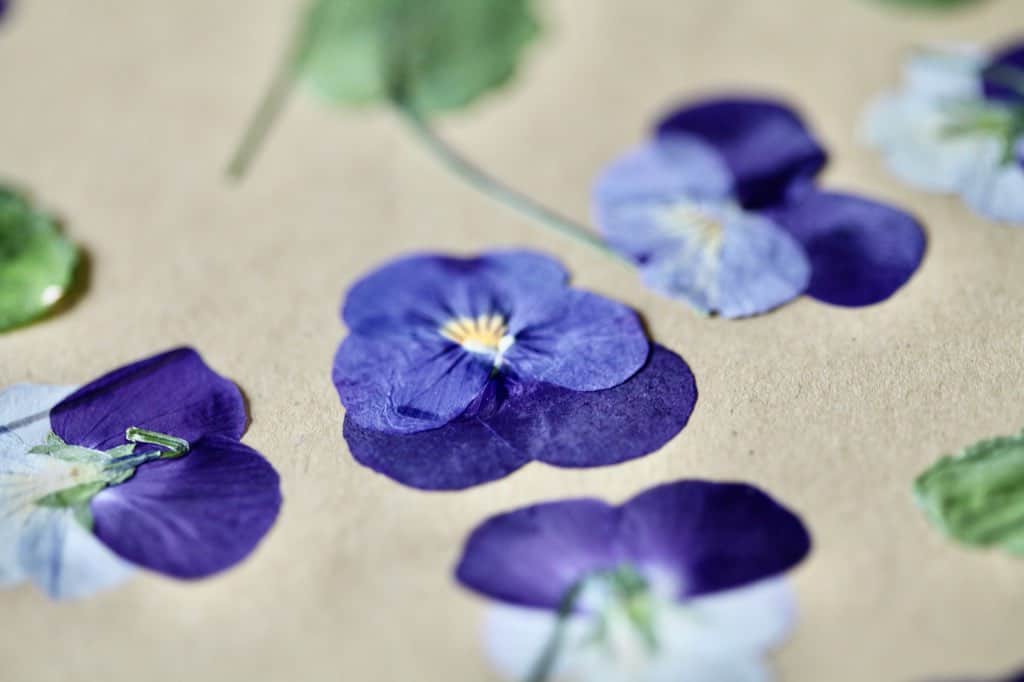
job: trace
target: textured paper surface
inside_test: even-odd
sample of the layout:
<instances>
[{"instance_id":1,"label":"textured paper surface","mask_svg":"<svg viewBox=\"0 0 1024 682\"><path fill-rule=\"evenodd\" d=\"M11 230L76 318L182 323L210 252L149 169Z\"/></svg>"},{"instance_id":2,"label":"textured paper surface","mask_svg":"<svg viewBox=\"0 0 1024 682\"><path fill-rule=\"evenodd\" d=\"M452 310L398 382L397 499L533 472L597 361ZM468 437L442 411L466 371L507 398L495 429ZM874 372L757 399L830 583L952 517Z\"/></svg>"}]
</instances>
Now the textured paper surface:
<instances>
[{"instance_id":1,"label":"textured paper surface","mask_svg":"<svg viewBox=\"0 0 1024 682\"><path fill-rule=\"evenodd\" d=\"M0 33L0 173L33 189L38 200L62 213L92 259L92 286L86 297L61 315L0 338L0 382L84 383L112 368L178 344L193 343L213 367L239 382L250 402L252 423L244 441L265 453L281 473L285 502L278 524L249 561L219 578L187 585L147 574L110 594L72 605L52 605L31 586L0 594L0 680L316 680L492 682L478 637L485 605L453 584L449 574L467 530L491 513L550 498L595 494L617 502L658 482L690 476L753 481L804 515L816 539L815 552L794 574L802 616L796 636L777 658L782 679L812 682L896 681L1000 671L1022 658L1019 616L1024 597L1024 564L997 553L970 552L943 539L912 506L911 481L940 454L1024 426L1022 340L1024 234L974 216L958 199L924 195L891 178L876 153L855 143L854 131L867 98L896 81L906 49L936 40L999 41L1020 22L1020 0L996 0L945 18L897 13L860 0L545 1L541 4L552 28L527 60L522 80L472 111L446 120L442 132L487 167L570 215L587 216L591 181L603 164L646 136L648 123L680 98L722 88L759 90L796 100L833 154L825 184L905 206L923 218L931 243L923 267L905 290L880 307L846 311L803 298L763 318L735 322L705 319L644 289L636 274L597 253L544 232L475 194L439 169L387 112L334 113L308 97L295 98L249 180L239 188L222 183L222 167L285 42L294 4L286 1L27 0ZM696 375L701 398L686 430L660 453L616 467L580 472L532 465L499 482L459 494L429 494L406 489L355 464L341 439L342 412L330 381L331 358L343 332L337 312L344 289L361 273L404 250L481 250L499 246L528 246L558 254L573 271L573 284L622 299L643 311L655 339L683 355Z\"/></svg>"}]
</instances>

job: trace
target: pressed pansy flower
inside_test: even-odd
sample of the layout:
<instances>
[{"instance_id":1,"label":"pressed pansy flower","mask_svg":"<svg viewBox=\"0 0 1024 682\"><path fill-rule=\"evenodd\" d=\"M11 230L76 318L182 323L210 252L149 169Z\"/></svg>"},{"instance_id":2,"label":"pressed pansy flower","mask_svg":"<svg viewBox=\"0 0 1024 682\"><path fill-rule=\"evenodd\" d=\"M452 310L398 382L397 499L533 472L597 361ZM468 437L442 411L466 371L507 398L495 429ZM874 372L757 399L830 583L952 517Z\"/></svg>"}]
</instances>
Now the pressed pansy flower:
<instances>
[{"instance_id":1,"label":"pressed pansy flower","mask_svg":"<svg viewBox=\"0 0 1024 682\"><path fill-rule=\"evenodd\" d=\"M195 350L177 349L118 369L80 388L19 384L0 392L0 586L31 580L53 598L76 598L116 585L139 567L180 579L202 578L226 569L246 558L273 524L281 503L278 474L260 454L239 441L246 427L246 410L238 388L206 366Z\"/></svg>"},{"instance_id":2,"label":"pressed pansy flower","mask_svg":"<svg viewBox=\"0 0 1024 682\"><path fill-rule=\"evenodd\" d=\"M928 191L961 195L974 211L1000 221L1024 224L1024 165L1021 158L1024 147L1024 42L989 55L971 46L951 47L917 52L909 59L900 88L881 96L869 109L865 127L867 140L882 151L891 170L907 182Z\"/></svg>"},{"instance_id":3,"label":"pressed pansy flower","mask_svg":"<svg viewBox=\"0 0 1024 682\"><path fill-rule=\"evenodd\" d=\"M810 537L799 518L762 491L748 485L690 480L654 487L618 507L590 498L540 504L492 517L471 533L455 573L460 584L500 603L489 615L486 634L488 653L498 669L514 680L592 682L743 682L768 679L763 654L783 641L795 621L795 599L781 574L799 563L810 551Z\"/></svg>"},{"instance_id":4,"label":"pressed pansy flower","mask_svg":"<svg viewBox=\"0 0 1024 682\"><path fill-rule=\"evenodd\" d=\"M797 114L781 103L757 99L729 98L698 103L675 111L659 122L653 139L614 162L597 181L594 192L594 216L610 246L639 266L649 287L688 302L702 312L735 318L763 313L804 294L834 305L861 306L884 301L905 283L916 270L925 252L925 236L916 220L898 209L866 199L817 189L812 181L826 163L826 153Z\"/></svg>"},{"instance_id":5,"label":"pressed pansy flower","mask_svg":"<svg viewBox=\"0 0 1024 682\"><path fill-rule=\"evenodd\" d=\"M568 273L554 260L531 252L496 252L466 259L421 254L394 261L362 279L350 290L341 313L350 333L336 353L332 376L346 411L344 433L353 455L363 464L402 483L424 489L460 489L504 476L534 459L561 466L592 466L615 463L655 451L683 428L696 401L695 383L687 365L674 353L650 344L636 314L628 307L598 295L568 287Z\"/></svg>"}]
</instances>

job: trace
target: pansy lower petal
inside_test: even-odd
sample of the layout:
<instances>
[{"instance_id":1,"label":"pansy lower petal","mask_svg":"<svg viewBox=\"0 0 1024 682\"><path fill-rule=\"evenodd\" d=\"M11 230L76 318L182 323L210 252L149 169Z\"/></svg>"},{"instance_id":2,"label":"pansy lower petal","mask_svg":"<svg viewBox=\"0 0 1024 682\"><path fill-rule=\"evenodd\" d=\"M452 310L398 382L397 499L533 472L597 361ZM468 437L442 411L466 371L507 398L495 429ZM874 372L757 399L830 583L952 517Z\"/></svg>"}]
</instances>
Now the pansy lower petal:
<instances>
[{"instance_id":1,"label":"pansy lower petal","mask_svg":"<svg viewBox=\"0 0 1024 682\"><path fill-rule=\"evenodd\" d=\"M978 153L978 141L973 135L953 136L944 133L952 121L950 110L940 102L911 94L899 93L888 93L878 98L869 106L864 123L864 135L868 143L881 151L890 170L907 183L926 191L946 193L957 192L975 167Z\"/></svg>"},{"instance_id":2,"label":"pansy lower petal","mask_svg":"<svg viewBox=\"0 0 1024 682\"><path fill-rule=\"evenodd\" d=\"M691 480L662 485L642 493L623 505L622 537L628 557L653 575L674 579L673 588L681 599L733 589L779 575L802 560L810 552L810 536L799 518L765 493L750 485Z\"/></svg>"},{"instance_id":3,"label":"pansy lower petal","mask_svg":"<svg viewBox=\"0 0 1024 682\"><path fill-rule=\"evenodd\" d=\"M695 137L678 135L662 143L648 143L629 152L613 162L600 176L594 186L592 203L595 221L609 245L636 262L642 263L664 249L667 238L657 224L651 209L681 196L716 200L728 197L732 186L731 174L715 150Z\"/></svg>"},{"instance_id":4,"label":"pansy lower petal","mask_svg":"<svg viewBox=\"0 0 1024 682\"><path fill-rule=\"evenodd\" d=\"M514 449L486 424L474 418L456 420L438 429L408 434L385 433L360 426L348 414L344 421L344 436L353 457L361 464L402 484L424 490L460 490L502 478L518 469L531 460L528 456Z\"/></svg>"},{"instance_id":5,"label":"pansy lower petal","mask_svg":"<svg viewBox=\"0 0 1024 682\"><path fill-rule=\"evenodd\" d=\"M909 280L921 263L926 249L926 238L920 223L909 214L890 206L854 196L835 193L811 192L802 196L800 200L779 207L773 214L774 219L786 228L803 246L810 260L812 272L806 294L827 303L845 306L866 306L886 300Z\"/></svg>"},{"instance_id":6,"label":"pansy lower petal","mask_svg":"<svg viewBox=\"0 0 1024 682\"><path fill-rule=\"evenodd\" d=\"M664 229L677 235L674 248L668 249L643 267L644 282L650 287L668 296L684 300L701 312L715 313L727 318L738 318L759 314L783 305L804 293L810 277L810 265L802 248L786 231L765 218L730 207L714 207L707 209L687 204L666 211L663 217Z\"/></svg>"},{"instance_id":7,"label":"pansy lower petal","mask_svg":"<svg viewBox=\"0 0 1024 682\"><path fill-rule=\"evenodd\" d=\"M594 391L617 386L636 373L645 362L649 353L649 343L637 314L625 305L589 292L569 290L559 305L550 307L543 319L525 319L523 328L513 328L514 342L504 357L508 366L517 376L580 391Z\"/></svg>"},{"instance_id":8,"label":"pansy lower petal","mask_svg":"<svg viewBox=\"0 0 1024 682\"><path fill-rule=\"evenodd\" d=\"M411 433L439 428L461 414L486 385L493 371L490 361L468 352L440 337L432 343L419 342L403 344L387 339L376 339L351 334L340 346L334 360L332 377L347 416L365 428L388 433Z\"/></svg>"},{"instance_id":9,"label":"pansy lower petal","mask_svg":"<svg viewBox=\"0 0 1024 682\"><path fill-rule=\"evenodd\" d=\"M800 117L790 108L779 102L763 99L737 97L707 101L682 108L666 116L657 126L658 138L663 139L676 135L686 135L696 137L715 149L724 161L733 176L735 193L746 207L755 208L774 202L783 197L794 182L815 176L826 164L826 154Z\"/></svg>"},{"instance_id":10,"label":"pansy lower petal","mask_svg":"<svg viewBox=\"0 0 1024 682\"><path fill-rule=\"evenodd\" d=\"M995 54L985 67L982 74L984 94L987 99L1018 105L1024 104L1024 42L1017 42L1005 47Z\"/></svg>"},{"instance_id":11,"label":"pansy lower petal","mask_svg":"<svg viewBox=\"0 0 1024 682\"><path fill-rule=\"evenodd\" d=\"M26 383L14 385L0 391L0 434L7 433L17 436L19 440L32 446L43 443L46 436L51 432L50 417L50 409L76 390L77 386L42 385Z\"/></svg>"},{"instance_id":12,"label":"pansy lower petal","mask_svg":"<svg viewBox=\"0 0 1024 682\"><path fill-rule=\"evenodd\" d=\"M614 464L654 452L678 434L686 425L697 399L697 390L694 377L684 360L668 349L654 344L648 362L633 377L616 387L600 391L578 392L547 384L537 384L512 399L486 423L494 434L516 451L553 465L568 467L588 467Z\"/></svg>"},{"instance_id":13,"label":"pansy lower petal","mask_svg":"<svg viewBox=\"0 0 1024 682\"><path fill-rule=\"evenodd\" d=\"M466 542L461 559L456 569L456 578L465 587L494 599L517 605L556 609L576 583L594 571L616 567L622 557L616 536L620 516L615 508L595 499L576 499L542 504L495 516L476 528Z\"/></svg>"},{"instance_id":14,"label":"pansy lower petal","mask_svg":"<svg viewBox=\"0 0 1024 682\"><path fill-rule=\"evenodd\" d=\"M247 420L243 398L235 385L209 368L195 350L180 348L117 369L75 391L52 409L51 418L53 431L69 443L104 451L125 443L125 429L132 426L175 436L192 442L205 435L217 434L237 438L245 431Z\"/></svg>"},{"instance_id":15,"label":"pansy lower petal","mask_svg":"<svg viewBox=\"0 0 1024 682\"><path fill-rule=\"evenodd\" d=\"M348 291L342 313L343 320L353 333L375 338L397 334L405 336L412 330L428 333L436 332L453 318L504 313L515 301L547 290L564 288L569 275L558 262L541 254L525 251L492 252L480 257L460 258L431 254L414 255L394 261L376 270L359 281Z\"/></svg>"},{"instance_id":16,"label":"pansy lower petal","mask_svg":"<svg viewBox=\"0 0 1024 682\"><path fill-rule=\"evenodd\" d=\"M904 82L907 90L916 96L938 100L961 99L975 99L982 95L982 84L981 73L987 59L986 53L976 46L967 44L948 44L932 48L915 51L905 63L903 71Z\"/></svg>"},{"instance_id":17,"label":"pansy lower petal","mask_svg":"<svg viewBox=\"0 0 1024 682\"><path fill-rule=\"evenodd\" d=\"M561 646L552 671L552 679L567 682L720 682L767 682L771 677L758 658L743 650L735 650L726 655L719 653L721 646L706 652L688 645L679 651L671 639L678 633L658 631L659 648L653 654L637 656L635 660L623 657L620 652L607 652L593 638L595 625L589 616L580 614L569 618L564 627ZM506 680L517 681L527 679L549 642L556 625L557 615L547 611L495 604L488 611L484 628L485 648L489 659L496 671ZM683 636L700 628L700 623L685 623Z\"/></svg>"},{"instance_id":18,"label":"pansy lower petal","mask_svg":"<svg viewBox=\"0 0 1024 682\"><path fill-rule=\"evenodd\" d=\"M1012 161L1006 162L992 150L985 156L979 156L976 172L963 187L963 198L971 208L981 214L995 220L1015 224L1024 224L1024 165Z\"/></svg>"},{"instance_id":19,"label":"pansy lower petal","mask_svg":"<svg viewBox=\"0 0 1024 682\"><path fill-rule=\"evenodd\" d=\"M278 474L258 452L230 438L210 436L194 444L186 455L178 459L162 460L142 465L128 481L101 491L91 503L97 537L121 557L135 564L176 578L187 579L201 578L230 568L251 553L276 520L281 503Z\"/></svg>"},{"instance_id":20,"label":"pansy lower petal","mask_svg":"<svg viewBox=\"0 0 1024 682\"><path fill-rule=\"evenodd\" d=\"M116 586L132 575L136 569L111 551L77 521L72 510L43 507L35 507L25 519L18 542L18 555L24 575L29 578L53 599L74 599L84 597Z\"/></svg>"},{"instance_id":21,"label":"pansy lower petal","mask_svg":"<svg viewBox=\"0 0 1024 682\"><path fill-rule=\"evenodd\" d=\"M678 609L678 617L685 622L701 624L688 632L688 647L708 653L717 652L725 656L734 655L740 652L751 654L764 654L785 642L795 626L797 617L797 604L793 589L786 578L771 578L750 585L689 600Z\"/></svg>"}]
</instances>

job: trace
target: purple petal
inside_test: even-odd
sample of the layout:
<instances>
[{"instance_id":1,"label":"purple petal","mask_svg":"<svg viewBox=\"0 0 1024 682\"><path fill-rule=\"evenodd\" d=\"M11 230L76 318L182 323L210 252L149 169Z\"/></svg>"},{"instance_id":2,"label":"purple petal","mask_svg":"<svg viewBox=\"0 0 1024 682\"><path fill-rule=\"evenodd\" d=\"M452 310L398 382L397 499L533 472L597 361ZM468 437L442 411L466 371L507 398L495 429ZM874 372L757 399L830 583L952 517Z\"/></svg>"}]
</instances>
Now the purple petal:
<instances>
[{"instance_id":1,"label":"purple petal","mask_svg":"<svg viewBox=\"0 0 1024 682\"><path fill-rule=\"evenodd\" d=\"M511 328L516 340L505 356L510 371L533 382L543 382L578 391L596 391L617 386L635 374L645 363L649 353L649 341L636 313L624 305L589 292L569 290L558 305L544 306L544 314L534 316L518 315L513 318L527 317L521 328Z\"/></svg>"},{"instance_id":2,"label":"purple petal","mask_svg":"<svg viewBox=\"0 0 1024 682\"><path fill-rule=\"evenodd\" d=\"M986 99L1015 104L1024 104L1024 42L1017 42L1002 49L996 54L982 72L983 91ZM1014 80L1019 85L1015 87L1006 81Z\"/></svg>"},{"instance_id":3,"label":"purple petal","mask_svg":"<svg viewBox=\"0 0 1024 682\"><path fill-rule=\"evenodd\" d=\"M522 251L493 252L476 258L461 259L431 254L416 255L396 260L383 266L356 283L348 292L342 311L343 320L352 332L374 338L394 334L404 338L414 329L435 332L453 317L507 312L518 304L565 288L569 275L557 261L537 253Z\"/></svg>"},{"instance_id":4,"label":"purple petal","mask_svg":"<svg viewBox=\"0 0 1024 682\"><path fill-rule=\"evenodd\" d=\"M682 481L656 487L637 496L623 506L623 517L619 530L626 553L633 561L657 572L665 572L677 578L678 599L684 599L743 586L780 574L799 563L811 550L810 536L799 518L762 491L747 484L698 481Z\"/></svg>"},{"instance_id":5,"label":"purple petal","mask_svg":"<svg viewBox=\"0 0 1024 682\"><path fill-rule=\"evenodd\" d=\"M593 191L593 210L596 223L610 246L640 264L671 248L673 243L657 220L654 209L681 200L724 200L732 191L732 176L717 152L699 139L685 136L676 136L662 143L648 143L629 152L609 165L596 182Z\"/></svg>"},{"instance_id":6,"label":"purple petal","mask_svg":"<svg viewBox=\"0 0 1024 682\"><path fill-rule=\"evenodd\" d=\"M826 154L795 112L783 104L767 100L743 98L729 98L703 102L679 110L665 117L656 127L659 140L678 135L698 137L717 151L733 175L735 192L746 208L756 208L773 203L783 198L794 182L814 177L826 164Z\"/></svg>"},{"instance_id":7,"label":"purple petal","mask_svg":"<svg viewBox=\"0 0 1024 682\"><path fill-rule=\"evenodd\" d=\"M848 195L812 191L805 194L799 199L772 211L772 217L802 243L811 261L812 273L807 295L828 303L845 306L866 306L885 300L907 282L917 269L924 255L926 240L922 227L912 216L887 205Z\"/></svg>"},{"instance_id":8,"label":"purple petal","mask_svg":"<svg viewBox=\"0 0 1024 682\"><path fill-rule=\"evenodd\" d=\"M1016 159L1019 166L1024 170L1024 135L1016 142L1015 153Z\"/></svg>"},{"instance_id":9,"label":"purple petal","mask_svg":"<svg viewBox=\"0 0 1024 682\"><path fill-rule=\"evenodd\" d=\"M621 550L618 540L619 511L596 499L577 499L536 505L492 517L476 528L468 538L455 573L457 580L466 587L494 599L523 606L557 609L567 593L580 579L596 571L616 568L621 562Z\"/></svg>"},{"instance_id":10,"label":"purple petal","mask_svg":"<svg viewBox=\"0 0 1024 682\"><path fill-rule=\"evenodd\" d=\"M697 393L694 378L685 362L671 351L655 345L647 364L627 382L605 391L579 392L550 385L521 386L492 413L464 417L438 429L412 434L389 434L365 428L346 416L343 433L353 456L360 463L403 484L426 490L460 490L504 477L533 459L564 467L584 467L610 465L651 453L665 444L685 426L696 402Z\"/></svg>"},{"instance_id":11,"label":"purple petal","mask_svg":"<svg viewBox=\"0 0 1024 682\"><path fill-rule=\"evenodd\" d=\"M697 391L694 377L684 360L668 349L654 344L647 363L638 373L621 385L603 391L577 392L546 384L531 386L513 399L488 420L489 427L508 445L534 459L562 467L587 467L611 465L639 457L658 450L684 428L696 403Z\"/></svg>"},{"instance_id":12,"label":"purple petal","mask_svg":"<svg viewBox=\"0 0 1024 682\"><path fill-rule=\"evenodd\" d=\"M682 481L650 489L616 509L594 499L567 500L533 506L492 517L471 533L456 571L456 578L468 588L495 599L524 606L556 609L570 588L594 572L629 565L662 578L671 578L679 600L747 585L784 572L808 555L811 540L800 520L761 491L745 484Z\"/></svg>"},{"instance_id":13,"label":"purple petal","mask_svg":"<svg viewBox=\"0 0 1024 682\"><path fill-rule=\"evenodd\" d=\"M215 435L202 439L181 459L156 461L140 466L133 477L122 484L105 489L92 500L96 536L121 557L136 564L173 577L185 579L200 578L227 569L245 558L256 546L273 524L282 503L278 476L273 467L256 451L229 438Z\"/></svg>"},{"instance_id":14,"label":"purple petal","mask_svg":"<svg viewBox=\"0 0 1024 682\"><path fill-rule=\"evenodd\" d=\"M125 444L125 429L133 426L172 435L193 442L204 436L217 434L238 439L245 430L247 418L243 399L237 387L208 367L197 352L189 348L180 348L117 369L82 387L56 405L50 414L53 431L68 443L103 450Z\"/></svg>"},{"instance_id":15,"label":"purple petal","mask_svg":"<svg viewBox=\"0 0 1024 682\"><path fill-rule=\"evenodd\" d=\"M346 415L343 428L344 437L354 458L361 464L404 485L424 490L460 490L501 478L513 472L531 460L528 456L516 451L495 435L486 424L476 419L461 419L438 429L411 434L386 433L365 428Z\"/></svg>"},{"instance_id":16,"label":"purple petal","mask_svg":"<svg viewBox=\"0 0 1024 682\"><path fill-rule=\"evenodd\" d=\"M492 370L491 364L436 335L433 341L408 339L405 343L393 338L370 338L353 333L342 343L335 357L332 377L342 403L351 419L367 428L389 433L410 433L439 428L461 414L486 385Z\"/></svg>"}]
</instances>

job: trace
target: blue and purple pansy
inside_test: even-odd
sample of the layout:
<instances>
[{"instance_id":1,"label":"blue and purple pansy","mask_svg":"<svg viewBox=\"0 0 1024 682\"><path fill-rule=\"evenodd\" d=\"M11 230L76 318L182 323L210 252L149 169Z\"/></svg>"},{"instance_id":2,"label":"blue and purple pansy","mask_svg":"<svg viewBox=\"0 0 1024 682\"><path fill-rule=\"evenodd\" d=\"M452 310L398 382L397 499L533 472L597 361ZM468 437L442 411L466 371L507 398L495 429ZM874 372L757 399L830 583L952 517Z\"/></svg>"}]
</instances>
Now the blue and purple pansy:
<instances>
[{"instance_id":1,"label":"blue and purple pansy","mask_svg":"<svg viewBox=\"0 0 1024 682\"><path fill-rule=\"evenodd\" d=\"M926 191L960 195L973 211L998 221L1024 225L1024 42L1018 42L990 54L972 46L952 46L916 51L906 63L902 86L879 97L869 109L864 129L868 141L882 152L888 167L901 179Z\"/></svg>"},{"instance_id":2,"label":"blue and purple pansy","mask_svg":"<svg viewBox=\"0 0 1024 682\"><path fill-rule=\"evenodd\" d=\"M744 682L769 679L764 655L784 641L795 621L795 598L783 575L809 554L812 539L799 517L760 490L747 484L686 480L651 488L618 507L588 498L538 504L492 517L476 528L468 539L454 574L463 586L499 603L489 614L485 631L488 653L496 668L511 680L585 682Z\"/></svg>"},{"instance_id":3,"label":"blue and purple pansy","mask_svg":"<svg viewBox=\"0 0 1024 682\"><path fill-rule=\"evenodd\" d=\"M182 348L127 365L81 387L18 384L0 392L0 585L9 586L30 580L55 599L79 598L118 584L140 567L177 579L199 579L228 569L249 555L272 526L282 503L277 472L259 453L239 441L248 424L242 395L234 384L212 371L194 350Z\"/></svg>"},{"instance_id":4,"label":"blue and purple pansy","mask_svg":"<svg viewBox=\"0 0 1024 682\"><path fill-rule=\"evenodd\" d=\"M661 447L685 426L696 400L695 380L686 363L673 352L650 342L636 313L624 304L568 286L568 273L557 261L532 251L502 251L465 259L433 254L408 256L387 264L358 281L348 293L341 315L350 332L336 353L332 377L345 410L344 435L357 461L399 482L421 489L461 489L503 477L535 459L566 468L613 464L644 455Z\"/></svg>"},{"instance_id":5,"label":"blue and purple pansy","mask_svg":"<svg viewBox=\"0 0 1024 682\"><path fill-rule=\"evenodd\" d=\"M827 154L795 111L776 101L737 97L698 102L673 111L657 124L653 138L612 163L596 182L593 198L595 219L610 246L638 265L649 287L669 296L685 300L700 311L734 319L763 313L802 295L839 306L866 306L885 300L906 283L922 261L926 239L916 219L896 208L863 198L818 189L814 179L826 164Z\"/></svg>"}]
</instances>

